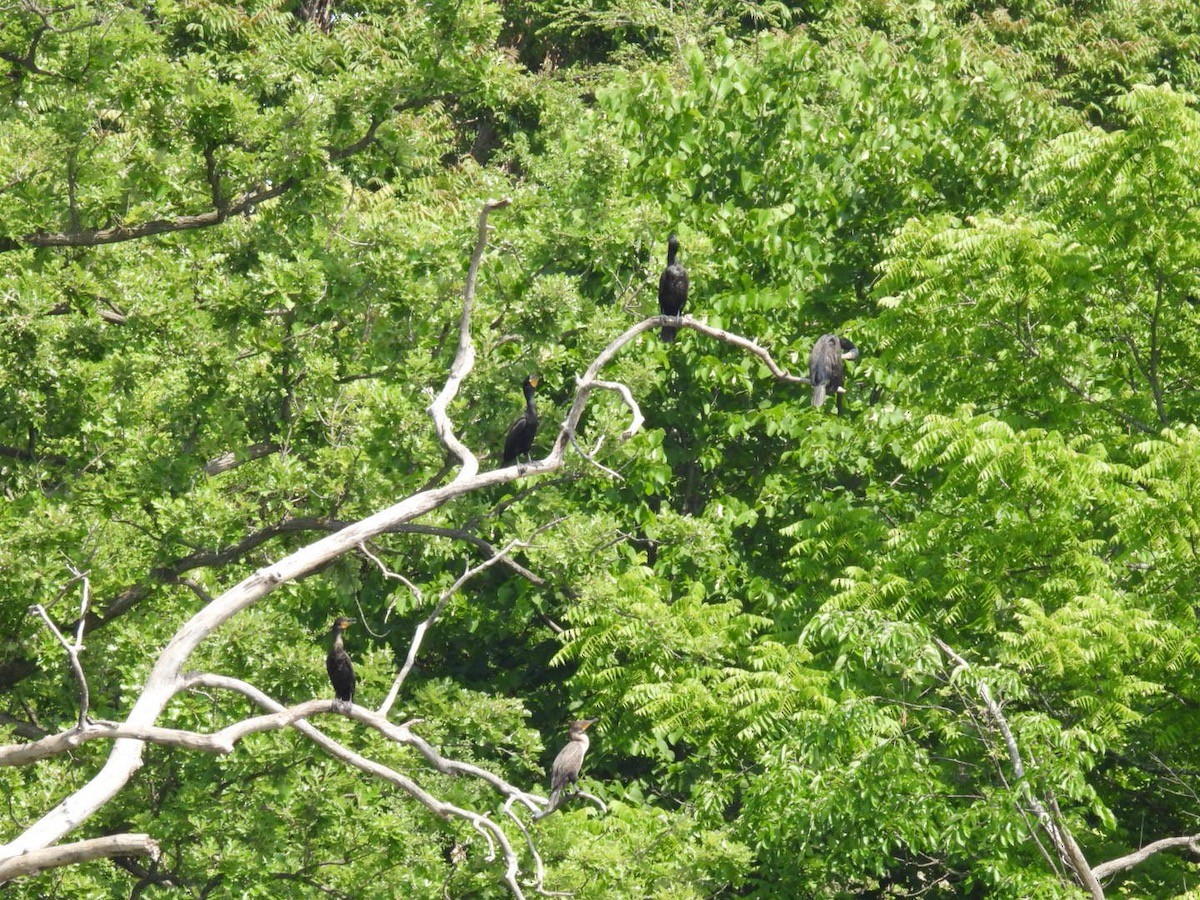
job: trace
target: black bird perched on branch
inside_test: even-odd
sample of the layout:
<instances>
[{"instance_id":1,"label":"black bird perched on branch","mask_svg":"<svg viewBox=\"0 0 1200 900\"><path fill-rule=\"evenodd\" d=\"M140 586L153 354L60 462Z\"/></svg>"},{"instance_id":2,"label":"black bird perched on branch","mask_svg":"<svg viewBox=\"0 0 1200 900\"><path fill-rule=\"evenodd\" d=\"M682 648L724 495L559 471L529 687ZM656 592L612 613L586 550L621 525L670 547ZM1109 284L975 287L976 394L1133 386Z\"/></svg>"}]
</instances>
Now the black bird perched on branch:
<instances>
[{"instance_id":1,"label":"black bird perched on branch","mask_svg":"<svg viewBox=\"0 0 1200 900\"><path fill-rule=\"evenodd\" d=\"M687 300L689 285L688 275L684 267L676 261L679 248L679 240L675 234L670 234L668 241L668 254L667 265L660 277L658 296L660 314L665 316L680 317ZM663 325L660 333L662 341L674 342L677 331L676 327Z\"/></svg>"},{"instance_id":2,"label":"black bird perched on branch","mask_svg":"<svg viewBox=\"0 0 1200 900\"><path fill-rule=\"evenodd\" d=\"M327 671L335 693L336 700L345 704L352 704L355 690L356 678L351 660L343 645L343 634L355 620L342 616L334 621L332 628L333 642L326 660Z\"/></svg>"},{"instance_id":3,"label":"black bird perched on branch","mask_svg":"<svg viewBox=\"0 0 1200 900\"><path fill-rule=\"evenodd\" d=\"M516 462L522 454L528 458L538 427L538 417L533 398L535 388L541 380L536 376L528 376L523 383L523 391L526 402L525 412L510 426L505 440L502 465L508 466Z\"/></svg>"},{"instance_id":4,"label":"black bird perched on branch","mask_svg":"<svg viewBox=\"0 0 1200 900\"><path fill-rule=\"evenodd\" d=\"M553 763L551 773L551 792L547 806L536 818L541 818L553 812L561 802L563 791L570 785L574 785L580 774L582 763L589 744L589 739L585 733L586 729L597 720L593 719L574 720L569 727L569 741L558 753Z\"/></svg>"},{"instance_id":5,"label":"black bird perched on branch","mask_svg":"<svg viewBox=\"0 0 1200 900\"><path fill-rule=\"evenodd\" d=\"M826 334L819 338L815 343L810 354L809 365L809 376L813 390L812 405L820 407L829 393L835 394L838 412L842 412L842 398L845 373L844 360L853 360L858 358L858 350L849 339L833 334Z\"/></svg>"}]
</instances>

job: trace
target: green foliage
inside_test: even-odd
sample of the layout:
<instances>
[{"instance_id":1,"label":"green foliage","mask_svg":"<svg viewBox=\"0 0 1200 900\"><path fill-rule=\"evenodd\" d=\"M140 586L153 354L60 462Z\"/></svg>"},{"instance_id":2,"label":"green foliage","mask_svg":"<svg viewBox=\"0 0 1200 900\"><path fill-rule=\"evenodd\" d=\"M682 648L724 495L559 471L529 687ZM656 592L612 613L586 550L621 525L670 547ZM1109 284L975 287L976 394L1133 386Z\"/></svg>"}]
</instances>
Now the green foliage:
<instances>
[{"instance_id":1,"label":"green foliage","mask_svg":"<svg viewBox=\"0 0 1200 900\"><path fill-rule=\"evenodd\" d=\"M619 480L575 457L562 472L462 498L421 521L515 549L534 581L495 565L456 594L428 635L393 712L444 753L540 792L569 717L598 716L581 786L608 802L607 814L579 798L532 826L549 887L582 897L1073 896L1042 854L1004 743L979 703L981 685L1002 703L1036 796L1053 797L1092 865L1164 836L1193 833L1200 662L1194 607L1200 468L1197 393L1200 149L1194 19L1187 3L835 3L337 2L328 34L276 3L114 2L15 7L0 24L0 404L0 742L73 725L78 696L60 647L25 610L39 602L70 626L87 570L92 612L83 655L95 718L123 719L170 635L212 596L285 553L448 475L425 410L454 353L461 290L481 199L509 195L483 258L474 324L477 364L450 412L465 441L494 466L525 375L540 373L541 455L573 398L575 378L621 330L651 312L668 232L678 231L693 287L687 312L754 340L797 375L820 333L848 333L864 353L849 369L844 414L813 409L802 386L775 382L754 356L687 330L669 347L650 334L624 349L604 375L629 385L647 420L643 432L620 444L629 413L614 394L593 395L578 437ZM146 830L165 848L157 869L100 861L13 884L13 896L506 896L480 833L434 816L384 783L337 764L293 732L251 736L226 758L151 747L139 776L78 835ZM365 557L348 557L248 608L199 649L188 666L244 678L284 704L329 694L321 659L335 614L363 620L348 638L365 704L381 702L419 624L477 550L445 536L391 534L370 548L405 585ZM67 757L0 771L0 840L10 839L100 767L108 748L90 742ZM440 799L506 821L491 787L436 773L417 755L337 717L319 724L353 750L407 774ZM178 696L159 724L211 733L252 711L223 693ZM1114 894L1170 897L1193 875L1189 860L1166 852L1120 876ZM946 661L939 639L971 662L968 670ZM524 874L537 867L513 829Z\"/></svg>"}]
</instances>

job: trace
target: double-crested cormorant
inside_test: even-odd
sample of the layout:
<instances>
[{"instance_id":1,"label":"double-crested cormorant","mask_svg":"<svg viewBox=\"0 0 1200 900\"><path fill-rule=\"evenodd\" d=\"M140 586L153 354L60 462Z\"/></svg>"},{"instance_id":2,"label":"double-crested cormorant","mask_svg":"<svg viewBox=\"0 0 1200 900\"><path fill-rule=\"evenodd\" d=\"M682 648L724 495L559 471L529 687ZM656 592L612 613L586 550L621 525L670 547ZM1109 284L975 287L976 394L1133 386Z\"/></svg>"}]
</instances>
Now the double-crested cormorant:
<instances>
[{"instance_id":1,"label":"double-crested cormorant","mask_svg":"<svg viewBox=\"0 0 1200 900\"><path fill-rule=\"evenodd\" d=\"M589 739L585 733L586 729L597 720L594 719L574 720L569 727L569 741L558 753L553 763L551 773L551 791L547 807L539 814L538 818L548 815L556 809L561 801L563 792L569 786L575 784L580 774L582 763L589 744Z\"/></svg>"},{"instance_id":2,"label":"double-crested cormorant","mask_svg":"<svg viewBox=\"0 0 1200 900\"><path fill-rule=\"evenodd\" d=\"M502 465L507 466L515 463L522 454L528 457L538 428L538 417L533 398L534 390L541 380L536 376L528 376L523 383L523 391L526 402L525 412L509 427L504 446Z\"/></svg>"},{"instance_id":3,"label":"double-crested cormorant","mask_svg":"<svg viewBox=\"0 0 1200 900\"><path fill-rule=\"evenodd\" d=\"M335 620L332 627L333 642L326 660L327 670L337 701L347 704L352 703L355 690L356 678L351 660L343 645L343 634L354 620L343 616Z\"/></svg>"},{"instance_id":4,"label":"double-crested cormorant","mask_svg":"<svg viewBox=\"0 0 1200 900\"><path fill-rule=\"evenodd\" d=\"M819 338L815 343L810 354L809 365L809 375L813 391L812 406L821 406L829 392L835 395L838 411L842 412L842 397L845 374L844 360L852 360L858 358L858 350L849 339L832 334L826 334Z\"/></svg>"},{"instance_id":5,"label":"double-crested cormorant","mask_svg":"<svg viewBox=\"0 0 1200 900\"><path fill-rule=\"evenodd\" d=\"M687 300L689 284L688 274L682 265L676 262L680 242L675 234L670 234L668 241L668 253L667 266L660 277L658 296L660 314L665 316L680 317ZM676 327L664 325L661 329L661 339L666 342L674 341L677 331Z\"/></svg>"}]
</instances>

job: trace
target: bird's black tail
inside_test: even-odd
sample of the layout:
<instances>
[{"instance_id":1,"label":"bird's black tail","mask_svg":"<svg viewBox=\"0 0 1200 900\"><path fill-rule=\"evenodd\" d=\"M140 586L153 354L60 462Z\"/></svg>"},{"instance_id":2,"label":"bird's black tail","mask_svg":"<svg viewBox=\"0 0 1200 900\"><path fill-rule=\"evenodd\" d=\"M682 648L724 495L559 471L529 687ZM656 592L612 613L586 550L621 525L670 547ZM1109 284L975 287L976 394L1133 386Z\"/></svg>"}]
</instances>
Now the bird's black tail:
<instances>
[{"instance_id":1,"label":"bird's black tail","mask_svg":"<svg viewBox=\"0 0 1200 900\"><path fill-rule=\"evenodd\" d=\"M812 406L816 407L820 407L826 399L826 385L822 383L813 384Z\"/></svg>"},{"instance_id":2,"label":"bird's black tail","mask_svg":"<svg viewBox=\"0 0 1200 900\"><path fill-rule=\"evenodd\" d=\"M678 329L677 327L671 326L662 326L660 333L661 340L665 342L671 342L675 341Z\"/></svg>"}]
</instances>

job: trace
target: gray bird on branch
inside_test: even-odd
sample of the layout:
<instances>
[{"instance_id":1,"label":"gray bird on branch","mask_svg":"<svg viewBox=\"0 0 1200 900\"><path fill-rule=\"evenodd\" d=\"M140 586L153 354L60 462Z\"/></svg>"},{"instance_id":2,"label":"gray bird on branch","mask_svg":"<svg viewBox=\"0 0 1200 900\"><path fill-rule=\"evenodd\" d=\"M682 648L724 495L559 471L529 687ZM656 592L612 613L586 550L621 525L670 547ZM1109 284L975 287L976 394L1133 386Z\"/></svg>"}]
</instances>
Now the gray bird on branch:
<instances>
[{"instance_id":1,"label":"gray bird on branch","mask_svg":"<svg viewBox=\"0 0 1200 900\"><path fill-rule=\"evenodd\" d=\"M810 354L809 363L809 375L812 387L812 406L822 406L827 394L831 393L835 395L838 412L842 412L845 372L844 361L858 359L858 350L849 339L833 334L826 334L819 338L815 343Z\"/></svg>"},{"instance_id":2,"label":"gray bird on branch","mask_svg":"<svg viewBox=\"0 0 1200 900\"><path fill-rule=\"evenodd\" d=\"M569 727L569 739L566 745L560 750L553 763L551 773L551 791L547 807L535 817L539 819L548 815L556 809L561 802L563 793L566 788L575 784L579 777L583 760L590 743L585 731L597 719L583 719L573 721Z\"/></svg>"}]
</instances>

